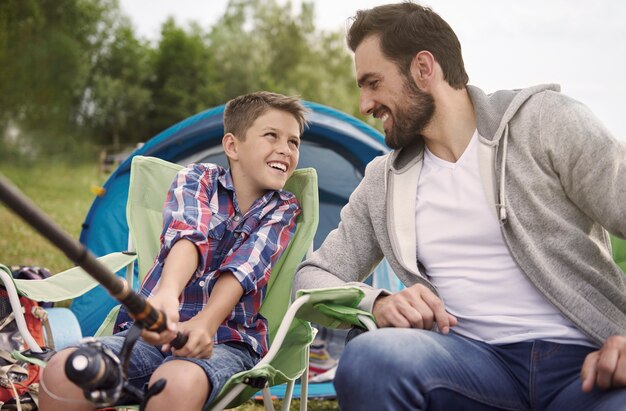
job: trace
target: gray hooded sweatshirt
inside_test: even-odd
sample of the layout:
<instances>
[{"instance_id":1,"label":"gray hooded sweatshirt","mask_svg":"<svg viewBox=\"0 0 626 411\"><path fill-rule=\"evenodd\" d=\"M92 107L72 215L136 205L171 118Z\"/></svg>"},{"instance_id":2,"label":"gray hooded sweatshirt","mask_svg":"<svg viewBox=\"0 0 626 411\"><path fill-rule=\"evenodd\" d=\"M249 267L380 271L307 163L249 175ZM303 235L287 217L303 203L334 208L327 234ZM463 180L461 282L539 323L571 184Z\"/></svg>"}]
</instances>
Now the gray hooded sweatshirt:
<instances>
[{"instance_id":1,"label":"gray hooded sweatshirt","mask_svg":"<svg viewBox=\"0 0 626 411\"><path fill-rule=\"evenodd\" d=\"M583 332L601 345L610 335L626 335L626 276L612 260L608 231L622 238L626 236L626 146L615 140L584 105L559 93L559 86L545 85L521 90L501 91L488 95L472 85L467 88L475 110L479 135L479 163L485 192L500 223L504 239L514 259L528 279L548 301ZM423 140L417 139L412 145L377 158L368 165L363 179L341 212L341 223L328 236L322 246L298 268L293 290L340 286L357 282L366 292L360 308L371 312L374 301L384 290L375 290L361 283L384 256L405 286L422 283L437 293L417 259L415 215L416 193L423 157Z\"/></svg>"}]
</instances>

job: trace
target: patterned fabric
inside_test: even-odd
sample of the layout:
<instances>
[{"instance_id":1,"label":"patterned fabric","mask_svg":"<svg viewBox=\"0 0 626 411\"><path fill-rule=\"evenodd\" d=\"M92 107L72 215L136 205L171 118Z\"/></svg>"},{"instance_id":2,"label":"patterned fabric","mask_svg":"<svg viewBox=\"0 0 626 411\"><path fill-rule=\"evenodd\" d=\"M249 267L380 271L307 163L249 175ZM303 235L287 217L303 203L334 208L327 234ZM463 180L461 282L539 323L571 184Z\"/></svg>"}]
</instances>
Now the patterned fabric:
<instances>
[{"instance_id":1,"label":"patterned fabric","mask_svg":"<svg viewBox=\"0 0 626 411\"><path fill-rule=\"evenodd\" d=\"M147 298L151 296L160 279L165 260L174 244L181 239L187 239L195 244L199 252L199 266L180 296L180 322L190 319L203 309L221 273L230 272L238 279L245 292L228 318L221 324L214 337L215 344L231 341L239 341L249 344L259 355L264 355L268 348L268 321L258 312L264 299L273 264L278 260L295 232L296 218L301 211L295 195L285 191L270 191L255 201L245 215L240 211L230 171L216 165L206 163L192 165L180 171L171 185L163 212L163 231L161 237L161 248L153 267L144 279L140 293ZM127 328L130 319L125 312L118 319L122 329Z\"/></svg>"}]
</instances>

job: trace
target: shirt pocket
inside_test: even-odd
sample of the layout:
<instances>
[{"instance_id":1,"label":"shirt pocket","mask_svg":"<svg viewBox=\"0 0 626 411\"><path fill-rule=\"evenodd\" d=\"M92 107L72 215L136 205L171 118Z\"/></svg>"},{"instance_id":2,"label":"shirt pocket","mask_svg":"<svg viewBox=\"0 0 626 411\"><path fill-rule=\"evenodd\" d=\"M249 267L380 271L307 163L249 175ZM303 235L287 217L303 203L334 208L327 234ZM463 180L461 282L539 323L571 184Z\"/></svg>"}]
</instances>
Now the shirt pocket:
<instances>
[{"instance_id":1,"label":"shirt pocket","mask_svg":"<svg viewBox=\"0 0 626 411\"><path fill-rule=\"evenodd\" d=\"M251 216L242 224L234 230L234 235L236 239L234 246L235 249L242 245L250 236L252 233L258 229L260 223L259 219L255 216Z\"/></svg>"},{"instance_id":2,"label":"shirt pocket","mask_svg":"<svg viewBox=\"0 0 626 411\"><path fill-rule=\"evenodd\" d=\"M207 229L207 237L213 240L222 240L226 231L227 225L226 219L218 215L214 215L210 220Z\"/></svg>"}]
</instances>

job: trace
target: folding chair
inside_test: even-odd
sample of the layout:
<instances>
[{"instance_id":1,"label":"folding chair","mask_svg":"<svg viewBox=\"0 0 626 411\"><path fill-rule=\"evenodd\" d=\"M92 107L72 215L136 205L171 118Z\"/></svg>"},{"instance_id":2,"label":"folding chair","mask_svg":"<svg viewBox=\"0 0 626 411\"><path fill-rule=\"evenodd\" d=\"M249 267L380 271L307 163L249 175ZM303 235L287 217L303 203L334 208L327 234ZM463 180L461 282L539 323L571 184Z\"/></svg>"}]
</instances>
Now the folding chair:
<instances>
[{"instance_id":1,"label":"folding chair","mask_svg":"<svg viewBox=\"0 0 626 411\"><path fill-rule=\"evenodd\" d=\"M209 407L213 410L235 407L251 398L259 389L263 390L266 409L273 409L269 392L269 386L287 383L289 388L283 408L288 409L295 380L306 373L308 366L308 348L314 337L314 333L308 322L294 318L295 310L288 310L292 283L296 268L311 246L318 222L318 199L317 174L313 168L295 170L284 189L295 194L300 203L302 211L297 220L296 231L286 250L273 268L265 300L260 311L269 323L270 350L257 366L251 370L234 375ZM132 161L127 210L127 216L130 234L129 247L137 252L138 276L141 281L154 262L159 250L159 238L162 228L162 211L168 189L176 174L182 167L157 158L137 156ZM119 307L115 307L95 335L110 335ZM306 400L301 405L306 409Z\"/></svg>"},{"instance_id":2,"label":"folding chair","mask_svg":"<svg viewBox=\"0 0 626 411\"><path fill-rule=\"evenodd\" d=\"M295 380L306 373L308 366L308 348L314 337L314 331L308 322L294 318L295 310L289 310L291 287L296 268L311 246L318 222L318 199L317 174L313 168L295 170L284 188L295 194L303 210L297 220L296 232L282 256L273 268L265 300L260 312L269 322L270 351L252 370L233 375L209 409L220 409L237 406L251 398L259 389L263 389L266 409L273 409L269 392L269 386L287 383L289 387L283 408L288 409ZM137 259L138 277L141 281L153 263L159 250L159 239L162 228L162 211L168 189L176 174L182 167L157 158L137 156L132 161L127 210L129 233L129 252L118 253L99 259L115 273L127 265L127 280L132 284L133 272L133 261ZM38 301L60 301L75 297L98 285L81 268L75 268L43 280L30 280L26 281L6 279L16 291ZM111 332L119 307L115 307L95 335L107 335ZM306 400L300 408L306 409Z\"/></svg>"}]
</instances>

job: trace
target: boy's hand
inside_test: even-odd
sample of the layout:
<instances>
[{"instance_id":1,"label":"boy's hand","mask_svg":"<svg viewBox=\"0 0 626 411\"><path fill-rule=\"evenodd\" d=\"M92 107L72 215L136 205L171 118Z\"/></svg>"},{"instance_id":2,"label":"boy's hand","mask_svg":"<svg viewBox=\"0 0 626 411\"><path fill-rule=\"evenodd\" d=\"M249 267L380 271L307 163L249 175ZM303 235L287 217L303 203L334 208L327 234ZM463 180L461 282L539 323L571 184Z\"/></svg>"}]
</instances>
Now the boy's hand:
<instances>
[{"instance_id":1,"label":"boy's hand","mask_svg":"<svg viewBox=\"0 0 626 411\"><path fill-rule=\"evenodd\" d=\"M143 329L141 336L147 343L154 345L167 344L176 337L177 325L179 314L178 310L179 304L178 298L170 296L162 295L158 294L147 300L156 309L162 311L166 317L166 329L159 333Z\"/></svg>"},{"instance_id":2,"label":"boy's hand","mask_svg":"<svg viewBox=\"0 0 626 411\"><path fill-rule=\"evenodd\" d=\"M213 334L201 316L195 316L189 320L178 324L178 331L186 335L188 339L185 345L179 349L172 349L172 353L177 356L196 358L210 358L212 354L213 344ZM169 344L163 345L163 351L166 351L171 348Z\"/></svg>"}]
</instances>

